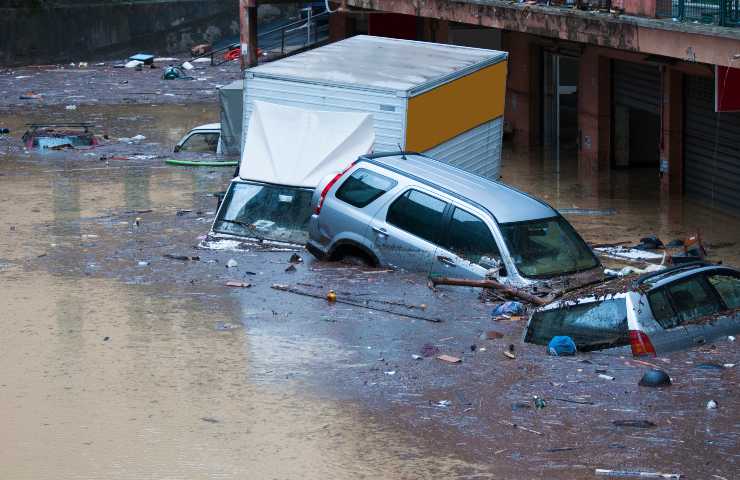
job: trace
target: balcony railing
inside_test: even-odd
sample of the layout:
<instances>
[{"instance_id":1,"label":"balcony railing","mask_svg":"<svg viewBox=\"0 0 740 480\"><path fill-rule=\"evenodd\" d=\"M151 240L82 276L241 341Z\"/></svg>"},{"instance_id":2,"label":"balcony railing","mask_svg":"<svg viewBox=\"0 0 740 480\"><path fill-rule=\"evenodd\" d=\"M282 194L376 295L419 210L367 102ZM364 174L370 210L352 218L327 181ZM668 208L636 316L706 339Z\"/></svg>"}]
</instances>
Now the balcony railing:
<instances>
[{"instance_id":1,"label":"balcony railing","mask_svg":"<svg viewBox=\"0 0 740 480\"><path fill-rule=\"evenodd\" d=\"M680 21L686 21L691 22L735 27L740 26L740 0L657 0L657 16L667 18L673 18Z\"/></svg>"}]
</instances>

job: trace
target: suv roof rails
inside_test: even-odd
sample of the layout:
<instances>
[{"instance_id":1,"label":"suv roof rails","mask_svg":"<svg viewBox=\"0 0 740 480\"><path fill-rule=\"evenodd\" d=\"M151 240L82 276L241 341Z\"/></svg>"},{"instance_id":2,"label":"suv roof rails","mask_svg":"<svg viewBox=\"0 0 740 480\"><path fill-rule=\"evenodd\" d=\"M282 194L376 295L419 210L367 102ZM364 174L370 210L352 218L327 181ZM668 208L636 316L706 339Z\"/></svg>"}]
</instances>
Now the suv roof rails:
<instances>
[{"instance_id":1,"label":"suv roof rails","mask_svg":"<svg viewBox=\"0 0 740 480\"><path fill-rule=\"evenodd\" d=\"M363 155L358 158L363 159L368 159L370 160L378 158L398 156L412 155L419 156L428 157L421 153L414 151L404 151L400 150L398 151L382 152L367 154Z\"/></svg>"},{"instance_id":2,"label":"suv roof rails","mask_svg":"<svg viewBox=\"0 0 740 480\"><path fill-rule=\"evenodd\" d=\"M644 274L639 277L635 282L636 285L640 285L651 279L665 275L687 270L691 270L696 268L716 265L705 261L696 261L670 267L661 270Z\"/></svg>"}]
</instances>

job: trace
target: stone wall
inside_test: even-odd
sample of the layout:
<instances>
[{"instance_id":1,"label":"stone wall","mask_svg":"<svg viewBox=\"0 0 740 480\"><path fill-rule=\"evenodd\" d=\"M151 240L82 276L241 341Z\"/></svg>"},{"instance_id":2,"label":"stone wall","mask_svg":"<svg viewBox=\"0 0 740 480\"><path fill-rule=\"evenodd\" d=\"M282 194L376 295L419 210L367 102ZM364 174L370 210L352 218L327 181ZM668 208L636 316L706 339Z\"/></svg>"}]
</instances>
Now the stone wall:
<instances>
[{"instance_id":1,"label":"stone wall","mask_svg":"<svg viewBox=\"0 0 740 480\"><path fill-rule=\"evenodd\" d=\"M124 56L141 51L157 54L169 54L187 51L193 44L217 41L227 37L239 37L238 0L46 0L0 1L0 64L13 65L85 61L119 54Z\"/></svg>"}]
</instances>

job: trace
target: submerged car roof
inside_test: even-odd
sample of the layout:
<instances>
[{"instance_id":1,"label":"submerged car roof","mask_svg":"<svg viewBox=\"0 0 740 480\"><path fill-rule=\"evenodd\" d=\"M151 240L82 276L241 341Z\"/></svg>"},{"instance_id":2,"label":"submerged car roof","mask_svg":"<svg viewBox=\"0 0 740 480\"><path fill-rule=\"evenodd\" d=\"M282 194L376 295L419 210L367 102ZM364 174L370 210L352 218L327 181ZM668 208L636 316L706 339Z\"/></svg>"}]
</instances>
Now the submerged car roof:
<instances>
[{"instance_id":1,"label":"submerged car roof","mask_svg":"<svg viewBox=\"0 0 740 480\"><path fill-rule=\"evenodd\" d=\"M490 180L433 159L422 154L409 153L405 154L379 154L360 157L360 161L367 161L441 189L458 197L462 197L480 205L490 212L501 223L506 223L551 218L558 215L557 211L542 201L502 183Z\"/></svg>"}]
</instances>

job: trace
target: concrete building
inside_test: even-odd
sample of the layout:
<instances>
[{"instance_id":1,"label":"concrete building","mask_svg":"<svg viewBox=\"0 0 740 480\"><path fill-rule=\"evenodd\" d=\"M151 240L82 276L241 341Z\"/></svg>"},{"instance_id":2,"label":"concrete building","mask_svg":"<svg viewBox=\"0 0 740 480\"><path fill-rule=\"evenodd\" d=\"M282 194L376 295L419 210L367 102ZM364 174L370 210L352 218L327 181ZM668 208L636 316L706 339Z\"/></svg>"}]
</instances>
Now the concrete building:
<instances>
[{"instance_id":1,"label":"concrete building","mask_svg":"<svg viewBox=\"0 0 740 480\"><path fill-rule=\"evenodd\" d=\"M579 7L531 1L525 3L491 0L345 0L349 10L332 15L331 33L334 40L361 33L501 49L510 52L507 99L505 116L512 143L517 146L551 146L578 162L578 171L586 181L602 179L618 169L634 169L644 175L655 175L655 187L669 197L688 195L714 208L740 215L740 113L715 111L717 98L721 109L739 111L740 74L733 67L740 67L740 3L736 0L716 0L578 1Z\"/></svg>"}]
</instances>

